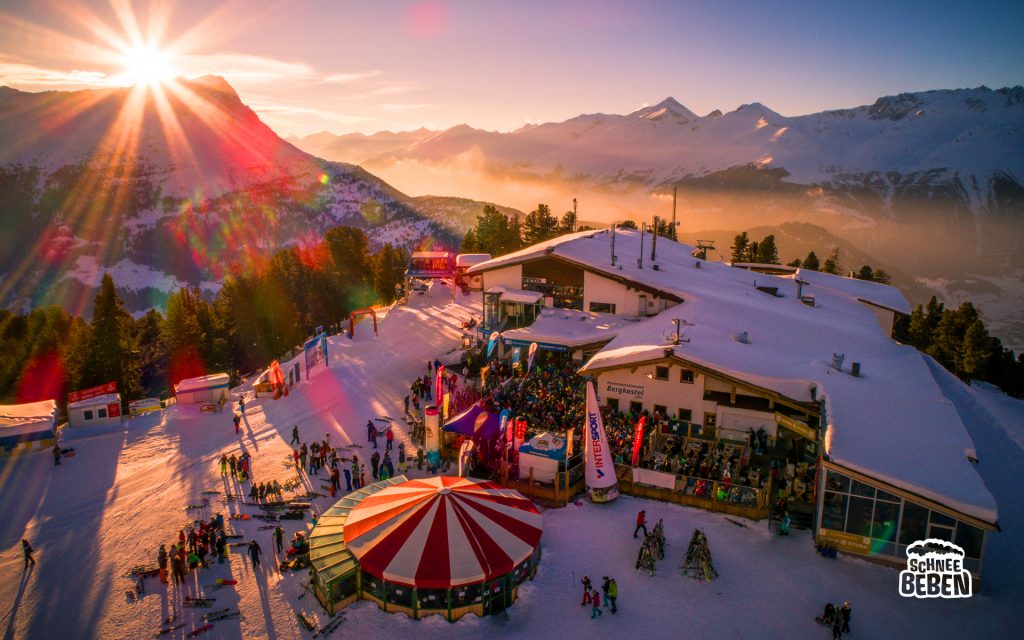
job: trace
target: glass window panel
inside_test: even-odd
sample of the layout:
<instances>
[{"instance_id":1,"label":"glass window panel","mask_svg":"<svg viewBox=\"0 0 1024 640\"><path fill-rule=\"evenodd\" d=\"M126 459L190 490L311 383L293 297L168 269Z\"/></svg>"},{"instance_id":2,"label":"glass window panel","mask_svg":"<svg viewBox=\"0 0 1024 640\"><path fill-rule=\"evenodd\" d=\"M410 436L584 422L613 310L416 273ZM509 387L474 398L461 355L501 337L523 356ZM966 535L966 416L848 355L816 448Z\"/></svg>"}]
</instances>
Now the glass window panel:
<instances>
[{"instance_id":1,"label":"glass window panel","mask_svg":"<svg viewBox=\"0 0 1024 640\"><path fill-rule=\"evenodd\" d=\"M871 537L877 540L883 540L889 542L894 542L896 538L896 531L900 509L898 504L881 501L876 501L874 509L874 514L872 524Z\"/></svg>"},{"instance_id":2,"label":"glass window panel","mask_svg":"<svg viewBox=\"0 0 1024 640\"><path fill-rule=\"evenodd\" d=\"M871 522L873 507L873 500L866 498L851 496L849 506L845 531L856 535L869 536L871 528Z\"/></svg>"},{"instance_id":3,"label":"glass window panel","mask_svg":"<svg viewBox=\"0 0 1024 640\"><path fill-rule=\"evenodd\" d=\"M481 584L473 584L459 587L453 587L451 591L452 605L453 608L465 606L480 602L481 598Z\"/></svg>"},{"instance_id":4,"label":"glass window panel","mask_svg":"<svg viewBox=\"0 0 1024 640\"><path fill-rule=\"evenodd\" d=\"M825 528L837 531L843 531L845 528L845 521L848 497L847 495L833 492L826 492L824 498L822 521L821 526Z\"/></svg>"},{"instance_id":5,"label":"glass window panel","mask_svg":"<svg viewBox=\"0 0 1024 640\"><path fill-rule=\"evenodd\" d=\"M883 500L891 502L900 502L901 498L893 494L884 491L878 488L876 495L876 500Z\"/></svg>"},{"instance_id":6,"label":"glass window panel","mask_svg":"<svg viewBox=\"0 0 1024 640\"><path fill-rule=\"evenodd\" d=\"M927 527L929 510L926 508L911 502L904 502L899 540L900 544L905 545L909 545L916 541L926 539Z\"/></svg>"},{"instance_id":7,"label":"glass window panel","mask_svg":"<svg viewBox=\"0 0 1024 640\"><path fill-rule=\"evenodd\" d=\"M669 374L669 368L662 366L655 366L655 379L660 380L668 380Z\"/></svg>"},{"instance_id":8,"label":"glass window panel","mask_svg":"<svg viewBox=\"0 0 1024 640\"><path fill-rule=\"evenodd\" d=\"M848 493L850 485L850 479L832 470L828 470L826 478L826 486L827 490Z\"/></svg>"},{"instance_id":9,"label":"glass window panel","mask_svg":"<svg viewBox=\"0 0 1024 640\"><path fill-rule=\"evenodd\" d=\"M421 609L427 609L442 610L447 608L447 589L417 589L418 607Z\"/></svg>"},{"instance_id":10,"label":"glass window panel","mask_svg":"<svg viewBox=\"0 0 1024 640\"><path fill-rule=\"evenodd\" d=\"M956 520L954 518L932 510L930 522L933 524L937 524L952 527L956 524Z\"/></svg>"},{"instance_id":11,"label":"glass window panel","mask_svg":"<svg viewBox=\"0 0 1024 640\"><path fill-rule=\"evenodd\" d=\"M871 555L887 555L889 556L896 555L897 545L891 542L881 542L877 540L873 540L871 544Z\"/></svg>"},{"instance_id":12,"label":"glass window panel","mask_svg":"<svg viewBox=\"0 0 1024 640\"><path fill-rule=\"evenodd\" d=\"M853 479L850 494L871 498L875 498L875 487Z\"/></svg>"},{"instance_id":13,"label":"glass window panel","mask_svg":"<svg viewBox=\"0 0 1024 640\"><path fill-rule=\"evenodd\" d=\"M693 370L686 369L682 369L680 373L680 383L693 384L694 382L694 378L695 374Z\"/></svg>"},{"instance_id":14,"label":"glass window panel","mask_svg":"<svg viewBox=\"0 0 1024 640\"><path fill-rule=\"evenodd\" d=\"M387 583L386 587L387 591L387 602L398 606L407 607L412 607L413 597L413 587L391 583Z\"/></svg>"},{"instance_id":15,"label":"glass window panel","mask_svg":"<svg viewBox=\"0 0 1024 640\"><path fill-rule=\"evenodd\" d=\"M928 537L952 542L953 538L953 528L934 524L929 526L929 532Z\"/></svg>"},{"instance_id":16,"label":"glass window panel","mask_svg":"<svg viewBox=\"0 0 1024 640\"><path fill-rule=\"evenodd\" d=\"M962 522L958 522L956 529L956 538L955 543L964 549L966 556L973 558L980 558L984 534L984 530Z\"/></svg>"},{"instance_id":17,"label":"glass window panel","mask_svg":"<svg viewBox=\"0 0 1024 640\"><path fill-rule=\"evenodd\" d=\"M379 599L384 599L384 582L371 574L364 571L362 574L362 587L363 591Z\"/></svg>"}]
</instances>

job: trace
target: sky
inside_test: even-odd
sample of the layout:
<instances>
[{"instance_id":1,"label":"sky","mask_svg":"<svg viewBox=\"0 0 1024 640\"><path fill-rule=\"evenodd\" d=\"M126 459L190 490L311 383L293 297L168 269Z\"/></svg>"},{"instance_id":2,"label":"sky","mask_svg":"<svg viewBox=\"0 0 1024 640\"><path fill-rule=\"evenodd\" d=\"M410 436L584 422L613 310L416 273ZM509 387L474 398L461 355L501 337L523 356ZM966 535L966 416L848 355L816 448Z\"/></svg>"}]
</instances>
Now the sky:
<instances>
[{"instance_id":1,"label":"sky","mask_svg":"<svg viewBox=\"0 0 1024 640\"><path fill-rule=\"evenodd\" d=\"M757 101L786 116L870 104L879 97L907 91L1024 84L1024 2L863 1L622 1L448 0L355 2L347 0L179 2L0 0L0 84L26 91L70 90L132 83L140 57L158 62L164 74L224 76L252 108L281 135L306 135L325 130L336 133L445 128L464 123L481 129L509 131L530 123L565 120L581 113L628 113L671 95L699 115Z\"/></svg>"}]
</instances>

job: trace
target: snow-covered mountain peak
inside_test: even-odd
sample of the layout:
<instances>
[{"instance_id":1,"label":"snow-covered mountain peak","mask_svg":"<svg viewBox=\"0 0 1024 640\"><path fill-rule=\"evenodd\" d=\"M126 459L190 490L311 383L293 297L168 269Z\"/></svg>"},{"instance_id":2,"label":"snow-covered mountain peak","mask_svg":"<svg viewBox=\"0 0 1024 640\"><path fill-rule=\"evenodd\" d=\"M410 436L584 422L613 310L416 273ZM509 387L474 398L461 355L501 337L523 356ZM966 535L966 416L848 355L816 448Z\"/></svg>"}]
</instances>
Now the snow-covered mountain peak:
<instances>
[{"instance_id":1,"label":"snow-covered mountain peak","mask_svg":"<svg viewBox=\"0 0 1024 640\"><path fill-rule=\"evenodd\" d=\"M680 124L685 124L697 119L699 117L672 97L668 97L653 106L644 107L630 114L631 117L647 120L656 121L662 121Z\"/></svg>"}]
</instances>

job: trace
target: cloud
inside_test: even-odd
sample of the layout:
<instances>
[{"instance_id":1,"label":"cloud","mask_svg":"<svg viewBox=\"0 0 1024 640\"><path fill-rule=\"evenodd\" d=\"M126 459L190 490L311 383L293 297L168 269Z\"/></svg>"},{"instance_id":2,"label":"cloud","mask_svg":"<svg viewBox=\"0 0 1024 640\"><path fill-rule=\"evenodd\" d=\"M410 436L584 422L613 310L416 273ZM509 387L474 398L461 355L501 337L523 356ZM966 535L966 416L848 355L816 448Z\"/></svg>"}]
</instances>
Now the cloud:
<instances>
[{"instance_id":1,"label":"cloud","mask_svg":"<svg viewBox=\"0 0 1024 640\"><path fill-rule=\"evenodd\" d=\"M908 556L914 555L918 556L933 555L953 555L961 557L965 555L964 550L960 547L952 543L942 540L929 538L925 540L919 540L908 546L906 552Z\"/></svg>"},{"instance_id":2,"label":"cloud","mask_svg":"<svg viewBox=\"0 0 1024 640\"><path fill-rule=\"evenodd\" d=\"M322 84L348 84L380 75L382 72L378 70L348 73L338 73L325 76L319 82Z\"/></svg>"},{"instance_id":3,"label":"cloud","mask_svg":"<svg viewBox=\"0 0 1024 640\"><path fill-rule=\"evenodd\" d=\"M47 68L8 59L0 59L0 85L47 88L111 87L120 84L116 77L100 71L91 71L76 69L67 70Z\"/></svg>"}]
</instances>

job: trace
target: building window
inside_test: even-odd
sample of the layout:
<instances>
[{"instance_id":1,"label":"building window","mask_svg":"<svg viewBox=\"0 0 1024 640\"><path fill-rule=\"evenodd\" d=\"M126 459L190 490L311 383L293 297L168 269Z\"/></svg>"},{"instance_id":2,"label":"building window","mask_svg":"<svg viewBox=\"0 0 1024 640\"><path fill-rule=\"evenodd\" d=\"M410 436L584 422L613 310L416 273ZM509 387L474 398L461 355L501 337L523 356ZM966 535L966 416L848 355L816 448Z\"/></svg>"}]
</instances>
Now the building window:
<instances>
[{"instance_id":1,"label":"building window","mask_svg":"<svg viewBox=\"0 0 1024 640\"><path fill-rule=\"evenodd\" d=\"M634 414L640 414L643 410L643 404L638 401L630 401L630 412Z\"/></svg>"},{"instance_id":2,"label":"building window","mask_svg":"<svg viewBox=\"0 0 1024 640\"><path fill-rule=\"evenodd\" d=\"M655 371L654 378L658 380L662 380L667 381L669 378L669 368L666 366L656 366Z\"/></svg>"},{"instance_id":3,"label":"building window","mask_svg":"<svg viewBox=\"0 0 1024 640\"><path fill-rule=\"evenodd\" d=\"M694 383L695 375L695 371L688 369L681 369L680 374L680 383L692 384Z\"/></svg>"},{"instance_id":4,"label":"building window","mask_svg":"<svg viewBox=\"0 0 1024 640\"><path fill-rule=\"evenodd\" d=\"M678 420L686 422L692 422L692 410L680 408L678 411Z\"/></svg>"},{"instance_id":5,"label":"building window","mask_svg":"<svg viewBox=\"0 0 1024 640\"><path fill-rule=\"evenodd\" d=\"M620 409L619 408L619 399L615 398L608 398L606 401L607 406L611 412L618 413Z\"/></svg>"},{"instance_id":6,"label":"building window","mask_svg":"<svg viewBox=\"0 0 1024 640\"><path fill-rule=\"evenodd\" d=\"M612 303L595 302L593 301L589 303L589 311L599 313L616 314L616 305Z\"/></svg>"},{"instance_id":7,"label":"building window","mask_svg":"<svg viewBox=\"0 0 1024 640\"><path fill-rule=\"evenodd\" d=\"M654 412L658 414L662 418L667 418L667 407L663 405L653 405Z\"/></svg>"},{"instance_id":8,"label":"building window","mask_svg":"<svg viewBox=\"0 0 1024 640\"><path fill-rule=\"evenodd\" d=\"M87 421L93 419L93 411L89 410L85 410L83 414L83 419Z\"/></svg>"},{"instance_id":9,"label":"building window","mask_svg":"<svg viewBox=\"0 0 1024 640\"><path fill-rule=\"evenodd\" d=\"M837 493L830 491L825 491L821 525L824 528L836 531L843 531L845 527L845 521L848 497L846 494Z\"/></svg>"},{"instance_id":10,"label":"building window","mask_svg":"<svg viewBox=\"0 0 1024 640\"><path fill-rule=\"evenodd\" d=\"M107 410L104 408L100 408L102 409L98 409L98 418L102 419L107 417Z\"/></svg>"}]
</instances>

